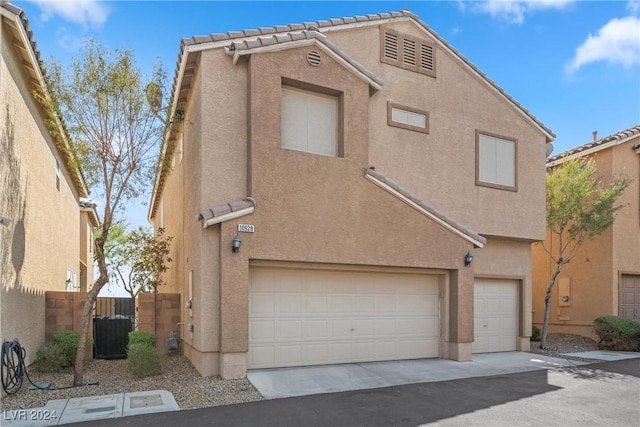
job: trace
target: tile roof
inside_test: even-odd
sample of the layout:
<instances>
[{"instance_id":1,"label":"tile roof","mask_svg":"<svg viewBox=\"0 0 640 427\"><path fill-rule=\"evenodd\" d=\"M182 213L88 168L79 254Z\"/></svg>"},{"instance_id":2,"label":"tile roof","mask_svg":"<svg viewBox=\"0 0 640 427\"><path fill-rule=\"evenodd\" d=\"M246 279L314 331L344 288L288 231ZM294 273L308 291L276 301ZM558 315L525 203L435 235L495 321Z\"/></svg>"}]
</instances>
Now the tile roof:
<instances>
[{"instance_id":1,"label":"tile roof","mask_svg":"<svg viewBox=\"0 0 640 427\"><path fill-rule=\"evenodd\" d=\"M600 147L603 149L607 144L624 140L636 136L640 135L640 125L636 125L636 126L602 138L571 149L554 156L547 159L547 163L556 162L566 157L574 155L578 155L583 152ZM640 147L640 143L632 147L636 149Z\"/></svg>"},{"instance_id":2,"label":"tile roof","mask_svg":"<svg viewBox=\"0 0 640 427\"><path fill-rule=\"evenodd\" d=\"M223 41L231 41L242 38L248 38L307 30L318 31L329 28L345 25L401 18L406 18L414 20L447 48L460 58L464 63L470 67L518 108L553 138L555 138L555 134L533 115L465 57L434 31L416 15L407 9L399 12L396 11L358 16L308 22L297 24L277 25L270 27L263 27L256 29L247 29L239 31L233 31L222 33L214 33L204 36L195 36L182 39L178 63L178 67L186 46Z\"/></svg>"},{"instance_id":3,"label":"tile roof","mask_svg":"<svg viewBox=\"0 0 640 427\"><path fill-rule=\"evenodd\" d=\"M281 25L277 25L270 27L261 27L257 29L247 29L239 31L233 31L222 33L215 33L205 36L196 36L182 39L182 45L188 45L237 39L240 38L246 38L305 30L319 30L323 28L332 27L342 25L374 21L395 18L408 17L411 12L405 11L400 12L393 12L373 14L325 20L321 20L296 24Z\"/></svg>"},{"instance_id":4,"label":"tile roof","mask_svg":"<svg viewBox=\"0 0 640 427\"><path fill-rule=\"evenodd\" d=\"M237 213L240 217L251 212L242 213L242 211L252 208L256 208L257 204L255 199L251 197L248 197L241 200L235 201L222 205L217 206L209 209L210 217L206 218L201 216L204 228L214 224L222 222L237 217L231 214Z\"/></svg>"},{"instance_id":5,"label":"tile roof","mask_svg":"<svg viewBox=\"0 0 640 427\"><path fill-rule=\"evenodd\" d=\"M260 37L253 39L238 41L233 41L228 48L230 52L248 51L259 48L306 40L316 40L324 45L356 69L374 82L379 86L383 85L383 80L373 72L369 70L353 58L343 50L335 43L329 40L322 34L314 30L303 30L302 32L278 34Z\"/></svg>"},{"instance_id":6,"label":"tile roof","mask_svg":"<svg viewBox=\"0 0 640 427\"><path fill-rule=\"evenodd\" d=\"M408 201L425 211L433 219L435 219L443 225L455 231L460 235L473 243L478 247L482 247L487 242L486 238L478 234L478 233L463 225L447 215L442 211L422 199L412 192L384 174L371 167L365 170L365 175L371 177L379 182L384 184L396 192Z\"/></svg>"},{"instance_id":7,"label":"tile roof","mask_svg":"<svg viewBox=\"0 0 640 427\"><path fill-rule=\"evenodd\" d=\"M9 28L14 37L14 45L22 59L23 69L29 77L28 81L38 93L48 96L46 89L46 72L42 58L25 13L22 9L14 5L8 0L0 0L0 10L2 17L10 18ZM75 165L76 163L75 156L68 146L70 139L66 126L63 119L59 117L52 118L57 121L66 144L65 149L59 149L59 152L70 172L73 184L81 197L88 197L89 190L81 168ZM23 37L25 39L27 46L22 41Z\"/></svg>"}]
</instances>

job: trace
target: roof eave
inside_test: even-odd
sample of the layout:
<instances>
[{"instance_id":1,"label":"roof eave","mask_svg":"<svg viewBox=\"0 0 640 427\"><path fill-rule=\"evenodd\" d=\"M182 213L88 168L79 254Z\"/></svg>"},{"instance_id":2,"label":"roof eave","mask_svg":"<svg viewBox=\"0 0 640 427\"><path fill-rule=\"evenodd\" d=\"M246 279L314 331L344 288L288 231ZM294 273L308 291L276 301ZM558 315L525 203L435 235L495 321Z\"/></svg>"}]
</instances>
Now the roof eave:
<instances>
[{"instance_id":1,"label":"roof eave","mask_svg":"<svg viewBox=\"0 0 640 427\"><path fill-rule=\"evenodd\" d=\"M362 70L359 69L350 62L339 53L316 38L312 38L265 46L233 51L227 48L225 50L228 55L232 56L234 65L238 62L239 58L243 56L261 53L281 51L306 46L316 46L343 66L348 69L372 88L376 91L380 90L382 86L382 79L378 77L372 77ZM374 75L371 71L367 73Z\"/></svg>"}]
</instances>

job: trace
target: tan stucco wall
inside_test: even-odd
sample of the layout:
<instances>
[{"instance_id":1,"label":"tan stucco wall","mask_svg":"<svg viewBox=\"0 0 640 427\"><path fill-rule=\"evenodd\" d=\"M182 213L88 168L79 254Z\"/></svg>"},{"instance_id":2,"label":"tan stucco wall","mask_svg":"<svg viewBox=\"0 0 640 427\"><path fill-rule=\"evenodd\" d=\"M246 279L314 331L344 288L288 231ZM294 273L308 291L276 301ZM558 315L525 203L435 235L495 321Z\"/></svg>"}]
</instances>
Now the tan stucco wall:
<instances>
[{"instance_id":1,"label":"tan stucco wall","mask_svg":"<svg viewBox=\"0 0 640 427\"><path fill-rule=\"evenodd\" d=\"M509 277L522 281L519 349L530 332L531 293L530 240L544 239L544 135L443 51L438 51L438 77L434 79L379 63L379 29L372 27L353 31L325 33L348 53L386 81L381 90L371 96L368 84L323 52L321 67L311 67L306 60L307 47L252 55L234 65L222 49L201 51L186 110L183 165L175 165L163 189L164 220L168 235L176 235L168 288L188 293L188 271L193 270L193 310L183 309L182 322L196 324L192 335L183 326L184 352L202 374L232 376L243 371L241 360L248 347L248 287L250 263L254 260L379 267L386 266L433 269L447 272L449 306L445 315L443 356L468 361L473 339L473 277ZM327 157L281 148L280 96L283 78L341 92L344 157ZM476 128L518 139L518 192L475 186L475 132ZM364 169L372 165L456 220L481 233L513 239L490 238L486 248L474 250L476 261L466 269L462 260L472 244L452 233L365 179ZM429 135L386 126L387 101L426 110L431 114ZM256 213L203 229L195 217L199 212L209 219L209 209L249 196L257 199ZM232 255L231 244L239 223L255 224L255 234L243 233L241 252ZM397 29L418 35L423 34L403 24Z\"/></svg>"},{"instance_id":2,"label":"tan stucco wall","mask_svg":"<svg viewBox=\"0 0 640 427\"><path fill-rule=\"evenodd\" d=\"M625 206L618 213L613 227L591 241L585 243L569 264L565 265L557 279L568 279L570 284L570 304L566 306L559 306L559 288L557 280L552 292L550 318L550 332L576 333L581 335L595 337L592 327L594 319L601 315L619 315L619 277L622 272L636 273L640 272L640 222L639 212L640 186L638 182L640 175L640 156L632 151L632 146L639 142L640 138L635 138L625 143L602 150L592 157L596 161L597 175L608 183L613 175L624 173L633 181L617 203ZM544 307L544 294L555 266L539 245L533 245L533 267L534 271L533 290L533 323L540 325L543 321ZM548 248L552 243L548 238L546 243Z\"/></svg>"},{"instance_id":3,"label":"tan stucco wall","mask_svg":"<svg viewBox=\"0 0 640 427\"><path fill-rule=\"evenodd\" d=\"M1 279L1 334L4 339L18 338L27 351L27 363L31 363L34 359L37 348L45 342L45 291L64 291L67 270L74 270L79 275L79 232L80 216L76 192L69 182L69 176L61 157L59 157L43 123L41 112L31 94L30 84L22 70L22 60L17 56L5 24L3 22L0 67L0 171L0 215L9 218L11 222L8 227L0 226ZM60 191L56 190L56 156L60 162L61 172Z\"/></svg>"},{"instance_id":4,"label":"tan stucco wall","mask_svg":"<svg viewBox=\"0 0 640 427\"><path fill-rule=\"evenodd\" d=\"M437 78L430 78L379 62L379 31L376 26L363 29L326 33L327 37L384 80L384 85L378 94L371 98L369 113L369 160L377 169L390 176L459 221L482 234L538 240L543 239L545 230L544 211L545 137L509 104L463 66L460 61L442 49L437 49ZM518 161L518 192L504 191L475 185L475 129L517 139ZM430 132L426 134L386 126L387 100L429 112ZM409 22L392 25L396 31L426 40L425 33Z\"/></svg>"}]
</instances>

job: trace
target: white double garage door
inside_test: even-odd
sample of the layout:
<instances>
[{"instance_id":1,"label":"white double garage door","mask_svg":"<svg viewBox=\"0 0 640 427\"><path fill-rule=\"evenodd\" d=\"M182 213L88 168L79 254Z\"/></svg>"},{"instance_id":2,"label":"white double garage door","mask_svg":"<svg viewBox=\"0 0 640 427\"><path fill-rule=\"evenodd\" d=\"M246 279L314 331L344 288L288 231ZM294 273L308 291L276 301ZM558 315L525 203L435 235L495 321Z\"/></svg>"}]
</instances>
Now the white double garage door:
<instances>
[{"instance_id":1,"label":"white double garage door","mask_svg":"<svg viewBox=\"0 0 640 427\"><path fill-rule=\"evenodd\" d=\"M249 302L249 344L248 369L426 358L438 358L440 353L441 325L439 314L440 288L438 275L349 271L335 271L253 267L250 273ZM477 351L498 351L484 346ZM488 337L483 343L491 343L496 340ZM502 326L509 321L501 321ZM515 331L513 341L515 350Z\"/></svg>"}]
</instances>

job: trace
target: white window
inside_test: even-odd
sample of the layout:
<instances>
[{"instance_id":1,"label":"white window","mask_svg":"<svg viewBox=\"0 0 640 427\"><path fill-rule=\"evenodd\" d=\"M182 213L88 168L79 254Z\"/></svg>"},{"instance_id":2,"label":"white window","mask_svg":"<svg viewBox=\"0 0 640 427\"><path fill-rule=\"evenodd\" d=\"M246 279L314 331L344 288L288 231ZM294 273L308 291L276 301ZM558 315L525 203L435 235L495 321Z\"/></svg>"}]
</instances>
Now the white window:
<instances>
[{"instance_id":1,"label":"white window","mask_svg":"<svg viewBox=\"0 0 640 427\"><path fill-rule=\"evenodd\" d=\"M425 133L428 133L428 114L427 112L408 107L402 106L389 102L388 101L387 120L387 125Z\"/></svg>"},{"instance_id":2,"label":"white window","mask_svg":"<svg viewBox=\"0 0 640 427\"><path fill-rule=\"evenodd\" d=\"M282 119L281 130L282 138L281 145L285 148L330 156L338 156L338 97L290 87L282 87L281 114Z\"/></svg>"},{"instance_id":3,"label":"white window","mask_svg":"<svg viewBox=\"0 0 640 427\"><path fill-rule=\"evenodd\" d=\"M517 191L517 141L515 140L476 131L476 184Z\"/></svg>"}]
</instances>

